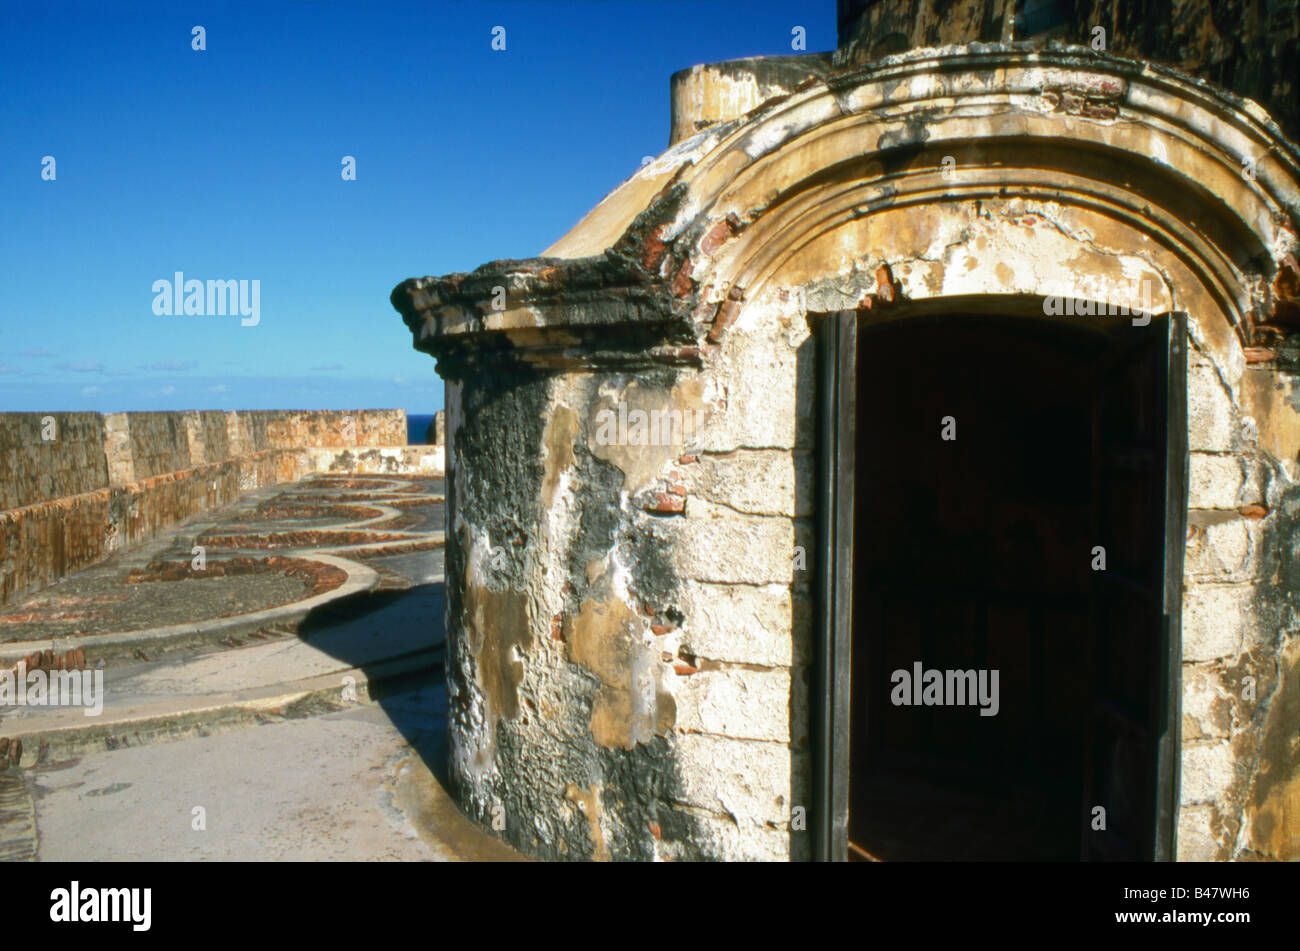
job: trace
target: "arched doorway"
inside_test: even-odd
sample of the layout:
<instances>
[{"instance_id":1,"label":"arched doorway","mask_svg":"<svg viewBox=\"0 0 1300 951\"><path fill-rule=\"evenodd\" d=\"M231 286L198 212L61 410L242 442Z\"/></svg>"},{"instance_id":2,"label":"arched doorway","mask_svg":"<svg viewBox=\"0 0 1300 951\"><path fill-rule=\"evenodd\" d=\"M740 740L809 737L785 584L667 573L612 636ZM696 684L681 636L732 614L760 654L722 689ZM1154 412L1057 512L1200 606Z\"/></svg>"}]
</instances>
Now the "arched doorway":
<instances>
[{"instance_id":1,"label":"arched doorway","mask_svg":"<svg viewBox=\"0 0 1300 951\"><path fill-rule=\"evenodd\" d=\"M1002 860L1149 859L1170 857L1176 786L1178 629L1185 472L1185 331L1180 316L1047 318L1018 302L994 309L985 301L940 313L828 315L822 336L823 532L820 782L825 857L894 860Z\"/></svg>"}]
</instances>

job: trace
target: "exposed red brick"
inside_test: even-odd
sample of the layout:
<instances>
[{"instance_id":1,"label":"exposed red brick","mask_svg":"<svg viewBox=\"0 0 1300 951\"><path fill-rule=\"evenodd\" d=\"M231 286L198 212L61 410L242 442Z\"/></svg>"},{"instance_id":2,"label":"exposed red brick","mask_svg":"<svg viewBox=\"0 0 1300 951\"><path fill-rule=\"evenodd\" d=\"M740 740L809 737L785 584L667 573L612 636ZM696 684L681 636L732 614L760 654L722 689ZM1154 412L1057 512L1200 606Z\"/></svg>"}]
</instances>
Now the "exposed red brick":
<instances>
[{"instance_id":1,"label":"exposed red brick","mask_svg":"<svg viewBox=\"0 0 1300 951\"><path fill-rule=\"evenodd\" d=\"M1091 95L1101 98L1119 98L1125 93L1125 82L1120 78L1108 76L1099 76L1097 77L1090 77L1085 80L1084 86Z\"/></svg>"},{"instance_id":2,"label":"exposed red brick","mask_svg":"<svg viewBox=\"0 0 1300 951\"><path fill-rule=\"evenodd\" d=\"M681 298L686 297L692 290L696 282L690 277L693 267L689 260L682 264L681 268L677 272L670 285L670 292L674 297Z\"/></svg>"},{"instance_id":3,"label":"exposed red brick","mask_svg":"<svg viewBox=\"0 0 1300 951\"><path fill-rule=\"evenodd\" d=\"M701 241L701 250L707 255L711 255L716 249L736 235L741 229L739 218L733 213L729 213L725 219L714 225Z\"/></svg>"},{"instance_id":4,"label":"exposed red brick","mask_svg":"<svg viewBox=\"0 0 1300 951\"><path fill-rule=\"evenodd\" d=\"M679 514L684 512L686 498L662 492L656 494L644 505L644 510L658 514Z\"/></svg>"},{"instance_id":5,"label":"exposed red brick","mask_svg":"<svg viewBox=\"0 0 1300 951\"><path fill-rule=\"evenodd\" d=\"M1273 281L1273 292L1277 297L1293 299L1300 298L1300 266L1292 255L1288 254L1284 258Z\"/></svg>"},{"instance_id":6,"label":"exposed red brick","mask_svg":"<svg viewBox=\"0 0 1300 951\"><path fill-rule=\"evenodd\" d=\"M700 458L699 453L685 453L676 461L680 464L685 464L698 463Z\"/></svg>"},{"instance_id":7,"label":"exposed red brick","mask_svg":"<svg viewBox=\"0 0 1300 951\"><path fill-rule=\"evenodd\" d=\"M740 300L729 295L728 299L719 307L707 337L710 343L718 343L725 331L731 326L739 312L741 305Z\"/></svg>"},{"instance_id":8,"label":"exposed red brick","mask_svg":"<svg viewBox=\"0 0 1300 951\"><path fill-rule=\"evenodd\" d=\"M656 636L661 636L667 634L676 628L672 625L656 623L651 625L651 632ZM671 656L664 659L667 660L671 660Z\"/></svg>"},{"instance_id":9,"label":"exposed red brick","mask_svg":"<svg viewBox=\"0 0 1300 951\"><path fill-rule=\"evenodd\" d=\"M1277 356L1275 351L1267 348L1246 348L1244 351L1245 358L1247 365L1274 361Z\"/></svg>"},{"instance_id":10,"label":"exposed red brick","mask_svg":"<svg viewBox=\"0 0 1300 951\"><path fill-rule=\"evenodd\" d=\"M1086 117L1102 119L1112 119L1118 117L1118 109L1115 105L1107 103L1101 103L1085 102L1081 110L1081 114Z\"/></svg>"},{"instance_id":11,"label":"exposed red brick","mask_svg":"<svg viewBox=\"0 0 1300 951\"><path fill-rule=\"evenodd\" d=\"M702 251L709 255L733 236L725 221L721 221L708 231L702 240L700 246Z\"/></svg>"},{"instance_id":12,"label":"exposed red brick","mask_svg":"<svg viewBox=\"0 0 1300 951\"><path fill-rule=\"evenodd\" d=\"M642 254L642 262L648 269L653 270L658 267L667 250L667 245L662 239L662 235L666 226L660 225L649 234L643 243Z\"/></svg>"},{"instance_id":13,"label":"exposed red brick","mask_svg":"<svg viewBox=\"0 0 1300 951\"><path fill-rule=\"evenodd\" d=\"M895 285L891 270L887 264L882 264L876 271L877 288L874 294L876 300L884 304L889 304L895 302L896 292Z\"/></svg>"},{"instance_id":14,"label":"exposed red brick","mask_svg":"<svg viewBox=\"0 0 1300 951\"><path fill-rule=\"evenodd\" d=\"M124 580L128 583L165 582L196 578L235 576L272 571L291 575L305 582L313 595L336 588L346 580L346 571L314 561L277 555L264 558L242 556L226 559L208 561L203 571L195 569L191 560L176 562L154 562L144 568L133 569ZM410 550L402 546L399 551Z\"/></svg>"},{"instance_id":15,"label":"exposed red brick","mask_svg":"<svg viewBox=\"0 0 1300 951\"><path fill-rule=\"evenodd\" d=\"M1238 512L1244 517L1252 519L1261 519L1265 517L1270 513L1266 506L1258 504L1251 504L1237 508Z\"/></svg>"},{"instance_id":16,"label":"exposed red brick","mask_svg":"<svg viewBox=\"0 0 1300 951\"><path fill-rule=\"evenodd\" d=\"M661 827L655 823L649 823L649 828L652 835L657 841L662 839Z\"/></svg>"},{"instance_id":17,"label":"exposed red brick","mask_svg":"<svg viewBox=\"0 0 1300 951\"><path fill-rule=\"evenodd\" d=\"M674 663L674 672L679 676L688 676L699 672L699 668L687 663L683 660L679 660Z\"/></svg>"},{"instance_id":18,"label":"exposed red brick","mask_svg":"<svg viewBox=\"0 0 1300 951\"><path fill-rule=\"evenodd\" d=\"M708 342L717 343L723 339L723 335L736 319L736 313L740 307L734 300L725 300L714 317L714 325L708 328Z\"/></svg>"}]
</instances>

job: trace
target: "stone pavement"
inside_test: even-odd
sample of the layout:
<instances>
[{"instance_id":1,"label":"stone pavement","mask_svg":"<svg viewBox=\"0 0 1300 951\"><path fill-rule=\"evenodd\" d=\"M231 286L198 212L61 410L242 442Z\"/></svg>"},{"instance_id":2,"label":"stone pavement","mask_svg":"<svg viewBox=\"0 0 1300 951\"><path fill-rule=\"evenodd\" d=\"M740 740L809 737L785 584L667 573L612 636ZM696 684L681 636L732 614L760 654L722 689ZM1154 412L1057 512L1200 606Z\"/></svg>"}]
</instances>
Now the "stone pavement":
<instances>
[{"instance_id":1,"label":"stone pavement","mask_svg":"<svg viewBox=\"0 0 1300 951\"><path fill-rule=\"evenodd\" d=\"M0 733L15 764L0 773L0 859L417 859L514 858L513 853L460 816L433 775L444 757L445 695L442 685L442 481L434 478L314 476L299 483L249 493L234 503L6 607L0 618L0 666L61 671L78 666L85 691L101 682L101 712L89 717L85 706L0 705Z\"/></svg>"},{"instance_id":2,"label":"stone pavement","mask_svg":"<svg viewBox=\"0 0 1300 951\"><path fill-rule=\"evenodd\" d=\"M444 726L438 716L446 701L440 685L402 693L384 705L360 703L332 712L172 743L148 745L47 763L32 775L39 836L39 858L48 861L148 860L274 860L319 861L515 859L515 853L484 834L457 812L428 771L423 755L435 755Z\"/></svg>"}]
</instances>

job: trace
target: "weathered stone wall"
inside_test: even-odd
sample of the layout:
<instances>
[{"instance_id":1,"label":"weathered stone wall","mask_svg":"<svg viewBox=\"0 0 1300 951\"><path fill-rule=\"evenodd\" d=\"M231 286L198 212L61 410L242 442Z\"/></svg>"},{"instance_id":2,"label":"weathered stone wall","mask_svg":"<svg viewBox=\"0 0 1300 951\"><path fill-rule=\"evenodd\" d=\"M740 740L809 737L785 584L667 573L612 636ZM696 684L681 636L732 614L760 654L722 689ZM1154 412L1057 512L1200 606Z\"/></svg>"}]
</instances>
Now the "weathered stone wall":
<instances>
[{"instance_id":1,"label":"weathered stone wall","mask_svg":"<svg viewBox=\"0 0 1300 951\"><path fill-rule=\"evenodd\" d=\"M189 433L184 414L172 412L147 412L143 413L113 414L124 418L128 427L133 478L137 480L189 468L191 464Z\"/></svg>"},{"instance_id":2,"label":"weathered stone wall","mask_svg":"<svg viewBox=\"0 0 1300 951\"><path fill-rule=\"evenodd\" d=\"M34 413L2 413L0 417L0 509L14 508L53 498L77 494L105 487L110 483L104 449L104 425L101 416L93 413L38 414Z\"/></svg>"},{"instance_id":3,"label":"weathered stone wall","mask_svg":"<svg viewBox=\"0 0 1300 951\"><path fill-rule=\"evenodd\" d=\"M283 444L329 448L344 448L360 446L401 446L406 444L407 436L405 414L392 411L355 410L349 411L310 412L285 414L275 421L277 441Z\"/></svg>"},{"instance_id":4,"label":"weathered stone wall","mask_svg":"<svg viewBox=\"0 0 1300 951\"><path fill-rule=\"evenodd\" d=\"M807 645L807 582L793 577L791 551L804 512L797 513L790 459L796 442L793 412L751 417L753 431L721 424L705 453L692 446L697 434L675 434L653 446L610 443L602 435L602 414L622 403L635 409L704 411L700 373L663 368L632 373L537 374L505 383L498 376L476 376L448 388L455 503L447 549L448 571L466 582L448 589L450 714L453 726L452 782L465 809L488 824L499 814L507 841L547 858L701 859L782 858L806 856L806 839L788 833L790 806L807 799L805 762L807 722L802 704ZM757 501L727 483L743 474Z\"/></svg>"},{"instance_id":5,"label":"weathered stone wall","mask_svg":"<svg viewBox=\"0 0 1300 951\"><path fill-rule=\"evenodd\" d=\"M1189 511L1184 588L1182 762L1179 858L1193 860L1260 858L1295 861L1300 855L1300 757L1294 747L1300 689L1300 655L1293 644L1300 625L1300 562L1295 555L1300 529L1300 487L1294 479L1293 456L1277 457L1279 437L1268 431L1280 424L1293 428L1300 374L1272 351L1248 351L1252 364L1235 368L1198 350L1192 355L1189 372ZM1285 394L1282 406L1270 405L1279 394Z\"/></svg>"},{"instance_id":6,"label":"weathered stone wall","mask_svg":"<svg viewBox=\"0 0 1300 951\"><path fill-rule=\"evenodd\" d=\"M312 472L441 473L442 455L431 447L406 447L405 413L400 410L294 411L117 413L0 414L0 602L41 587L199 513L235 500L241 491L294 480Z\"/></svg>"},{"instance_id":7,"label":"weathered stone wall","mask_svg":"<svg viewBox=\"0 0 1300 951\"><path fill-rule=\"evenodd\" d=\"M1293 139L1300 138L1300 0L838 0L839 42L837 62L865 64L908 49L980 42L1025 42L1039 47L1053 41L1092 48L1098 26L1105 30L1104 49L1115 56L1166 64L1263 105Z\"/></svg>"},{"instance_id":8,"label":"weathered stone wall","mask_svg":"<svg viewBox=\"0 0 1300 951\"><path fill-rule=\"evenodd\" d=\"M220 462L230 458L228 426L225 413L218 411L188 411L183 414L187 433L191 465Z\"/></svg>"},{"instance_id":9,"label":"weathered stone wall","mask_svg":"<svg viewBox=\"0 0 1300 951\"><path fill-rule=\"evenodd\" d=\"M444 446L418 445L414 446L389 446L369 448L307 449L306 453L310 471L325 473L394 474L441 474L444 470Z\"/></svg>"}]
</instances>

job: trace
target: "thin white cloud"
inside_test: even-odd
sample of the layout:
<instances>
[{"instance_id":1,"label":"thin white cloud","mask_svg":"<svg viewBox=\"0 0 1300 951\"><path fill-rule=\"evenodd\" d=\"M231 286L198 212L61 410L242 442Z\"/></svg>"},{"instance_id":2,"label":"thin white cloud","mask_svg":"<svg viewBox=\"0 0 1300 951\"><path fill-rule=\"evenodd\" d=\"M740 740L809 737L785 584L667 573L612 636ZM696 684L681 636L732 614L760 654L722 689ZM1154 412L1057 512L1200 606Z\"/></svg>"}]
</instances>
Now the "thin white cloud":
<instances>
[{"instance_id":1,"label":"thin white cloud","mask_svg":"<svg viewBox=\"0 0 1300 951\"><path fill-rule=\"evenodd\" d=\"M103 373L105 369L104 364L99 361L67 361L56 365L56 369L82 373Z\"/></svg>"}]
</instances>

